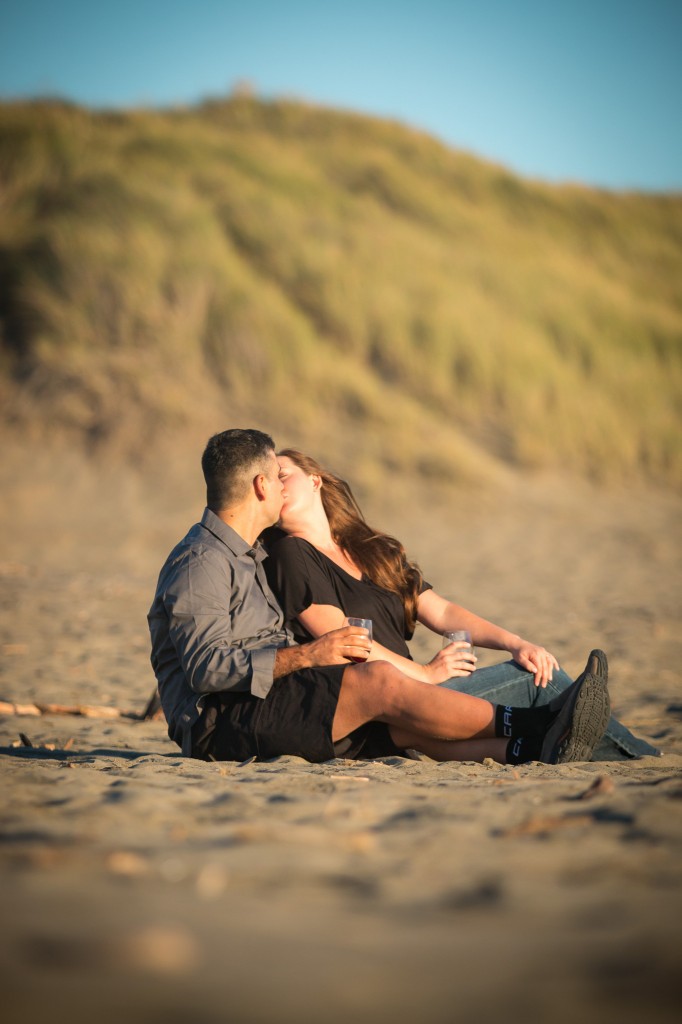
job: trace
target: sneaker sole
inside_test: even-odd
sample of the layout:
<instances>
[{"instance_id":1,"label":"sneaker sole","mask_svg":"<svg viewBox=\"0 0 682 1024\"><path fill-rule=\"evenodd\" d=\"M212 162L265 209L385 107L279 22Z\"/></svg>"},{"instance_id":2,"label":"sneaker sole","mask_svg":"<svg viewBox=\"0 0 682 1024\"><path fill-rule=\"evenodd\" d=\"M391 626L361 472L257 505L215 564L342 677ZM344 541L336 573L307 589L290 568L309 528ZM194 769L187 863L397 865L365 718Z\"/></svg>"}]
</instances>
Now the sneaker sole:
<instances>
[{"instance_id":1,"label":"sneaker sole","mask_svg":"<svg viewBox=\"0 0 682 1024\"><path fill-rule=\"evenodd\" d=\"M594 671L585 670L567 693L566 698L556 720L546 735L540 759L549 763L563 763L579 761L589 761L597 744L605 732L610 715L610 702L607 687L608 669L606 655L596 650L591 653L588 664Z\"/></svg>"},{"instance_id":2,"label":"sneaker sole","mask_svg":"<svg viewBox=\"0 0 682 1024\"><path fill-rule=\"evenodd\" d=\"M589 761L596 746L605 732L610 716L610 702L606 683L602 677L587 675L580 690L574 709L570 730L566 739L561 743L556 763L563 763L581 761Z\"/></svg>"}]
</instances>

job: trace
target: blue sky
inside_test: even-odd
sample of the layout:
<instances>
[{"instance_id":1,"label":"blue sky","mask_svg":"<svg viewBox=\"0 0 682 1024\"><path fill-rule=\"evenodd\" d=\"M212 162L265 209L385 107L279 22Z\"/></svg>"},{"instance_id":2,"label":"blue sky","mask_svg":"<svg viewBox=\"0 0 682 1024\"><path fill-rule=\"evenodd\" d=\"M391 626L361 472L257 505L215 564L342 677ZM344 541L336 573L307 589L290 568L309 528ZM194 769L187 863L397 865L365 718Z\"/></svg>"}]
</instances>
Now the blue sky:
<instances>
[{"instance_id":1,"label":"blue sky","mask_svg":"<svg viewBox=\"0 0 682 1024\"><path fill-rule=\"evenodd\" d=\"M425 130L448 143L504 165L528 177L553 181L577 181L615 189L682 190L682 0L327 0L239 0L118 0L114 5L85 0L0 0L0 98L55 95L95 107L184 104L228 93L238 80L248 80L262 97L289 95L326 105L387 116Z\"/></svg>"}]
</instances>

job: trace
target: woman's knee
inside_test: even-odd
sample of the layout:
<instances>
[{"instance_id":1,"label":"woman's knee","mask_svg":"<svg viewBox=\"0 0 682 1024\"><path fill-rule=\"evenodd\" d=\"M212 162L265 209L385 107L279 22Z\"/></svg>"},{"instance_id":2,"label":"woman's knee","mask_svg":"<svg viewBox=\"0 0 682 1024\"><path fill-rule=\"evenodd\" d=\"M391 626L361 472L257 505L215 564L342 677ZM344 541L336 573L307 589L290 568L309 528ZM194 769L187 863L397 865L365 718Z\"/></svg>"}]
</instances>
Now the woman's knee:
<instances>
[{"instance_id":1,"label":"woman's knee","mask_svg":"<svg viewBox=\"0 0 682 1024\"><path fill-rule=\"evenodd\" d=\"M510 660L496 665L478 669L469 676L461 680L455 679L445 682L442 686L496 703L520 706L528 706L533 702L535 695L534 676L515 662Z\"/></svg>"}]
</instances>

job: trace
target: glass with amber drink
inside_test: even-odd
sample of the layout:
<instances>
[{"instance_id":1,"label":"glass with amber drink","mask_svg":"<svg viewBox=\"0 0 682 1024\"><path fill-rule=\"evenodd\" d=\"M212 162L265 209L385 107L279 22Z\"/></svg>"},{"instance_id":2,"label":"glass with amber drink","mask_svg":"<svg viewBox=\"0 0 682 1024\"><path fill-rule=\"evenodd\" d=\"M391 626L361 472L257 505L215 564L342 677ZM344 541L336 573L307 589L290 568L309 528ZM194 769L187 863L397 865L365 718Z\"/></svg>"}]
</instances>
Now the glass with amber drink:
<instances>
[{"instance_id":1,"label":"glass with amber drink","mask_svg":"<svg viewBox=\"0 0 682 1024\"><path fill-rule=\"evenodd\" d=\"M370 643L372 642L372 620L358 617L346 617L344 624L353 627L359 627L368 630ZM361 657L352 656L348 659L355 663L362 663L367 660L367 656Z\"/></svg>"}]
</instances>

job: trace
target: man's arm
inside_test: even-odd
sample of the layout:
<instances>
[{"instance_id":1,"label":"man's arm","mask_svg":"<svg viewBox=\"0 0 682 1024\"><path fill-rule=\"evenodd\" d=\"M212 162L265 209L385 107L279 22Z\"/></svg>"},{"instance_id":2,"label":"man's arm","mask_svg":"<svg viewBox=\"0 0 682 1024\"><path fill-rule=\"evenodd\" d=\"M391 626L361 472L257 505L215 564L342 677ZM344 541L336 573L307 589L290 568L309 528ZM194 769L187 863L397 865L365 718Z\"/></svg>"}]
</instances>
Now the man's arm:
<instances>
[{"instance_id":1,"label":"man's arm","mask_svg":"<svg viewBox=\"0 0 682 1024\"><path fill-rule=\"evenodd\" d=\"M344 626L325 634L310 643L278 649L275 658L273 678L278 678L300 669L333 665L348 665L354 657L363 661L367 659L371 646L371 642L366 630L361 630L357 627Z\"/></svg>"},{"instance_id":2,"label":"man's arm","mask_svg":"<svg viewBox=\"0 0 682 1024\"><path fill-rule=\"evenodd\" d=\"M305 645L279 648L273 636L273 644L251 649L234 640L230 617L231 583L224 561L208 551L198 553L190 553L182 565L177 565L165 591L163 603L167 617L167 644L156 654L159 662L179 661L188 684L197 693L228 691L249 692L256 696L266 697L274 679L300 669L322 665L349 664L352 657L366 659L370 644L368 639L358 636L358 628L344 627Z\"/></svg>"}]
</instances>

